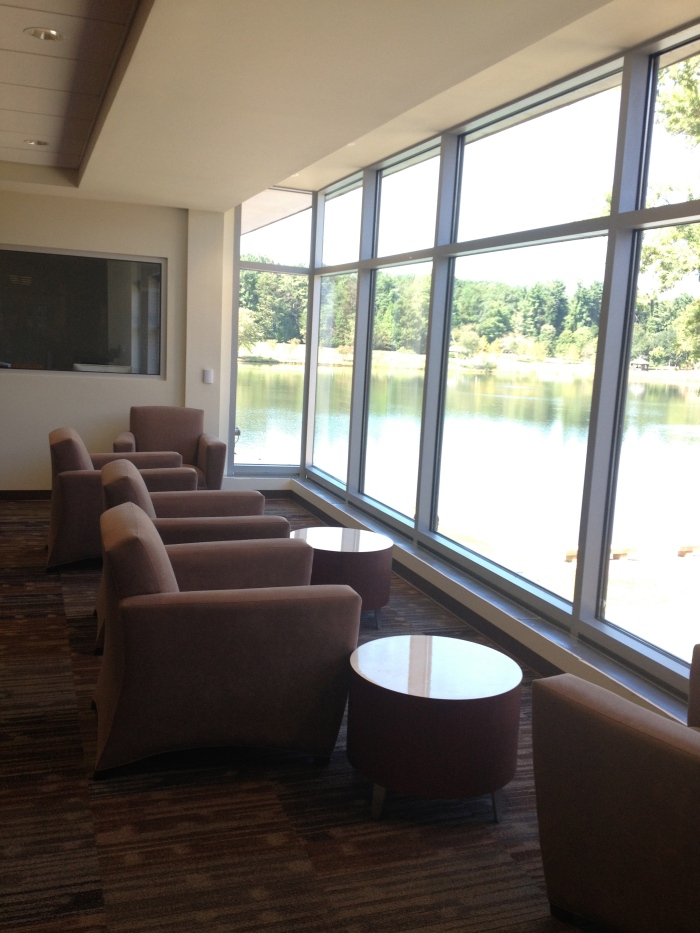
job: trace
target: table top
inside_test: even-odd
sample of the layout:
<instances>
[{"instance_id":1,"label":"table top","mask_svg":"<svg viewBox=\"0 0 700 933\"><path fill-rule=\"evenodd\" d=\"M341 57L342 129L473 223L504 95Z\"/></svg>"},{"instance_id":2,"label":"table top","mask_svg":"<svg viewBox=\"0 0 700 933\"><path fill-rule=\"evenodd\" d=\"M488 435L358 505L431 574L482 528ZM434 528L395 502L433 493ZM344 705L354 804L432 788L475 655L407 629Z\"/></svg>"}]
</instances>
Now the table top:
<instances>
[{"instance_id":1,"label":"table top","mask_svg":"<svg viewBox=\"0 0 700 933\"><path fill-rule=\"evenodd\" d=\"M361 552L382 551L393 547L393 541L386 536L369 531L358 529L322 526L299 529L291 533L291 538L301 538L316 550L321 550L337 552Z\"/></svg>"},{"instance_id":2,"label":"table top","mask_svg":"<svg viewBox=\"0 0 700 933\"><path fill-rule=\"evenodd\" d=\"M413 696L436 699L480 699L503 694L517 687L522 679L522 671L514 661L495 649L459 639L442 636L416 635L402 635L379 638L364 644L354 651L351 657L352 668L361 677L385 689Z\"/></svg>"}]
</instances>

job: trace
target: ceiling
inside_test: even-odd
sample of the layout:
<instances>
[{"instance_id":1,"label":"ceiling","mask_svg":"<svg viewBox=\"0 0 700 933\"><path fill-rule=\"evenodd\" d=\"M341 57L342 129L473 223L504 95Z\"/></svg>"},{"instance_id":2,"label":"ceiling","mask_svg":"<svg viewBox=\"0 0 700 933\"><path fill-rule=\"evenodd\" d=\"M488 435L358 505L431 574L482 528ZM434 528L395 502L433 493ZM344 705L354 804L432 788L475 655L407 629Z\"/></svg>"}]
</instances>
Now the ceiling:
<instances>
[{"instance_id":1,"label":"ceiling","mask_svg":"<svg viewBox=\"0 0 700 933\"><path fill-rule=\"evenodd\" d=\"M0 4L0 189L224 212L272 186L313 190L451 126L699 17L698 0L494 0L165 0L17 0ZM23 30L39 26L56 30L65 37L59 41L40 41Z\"/></svg>"}]
</instances>

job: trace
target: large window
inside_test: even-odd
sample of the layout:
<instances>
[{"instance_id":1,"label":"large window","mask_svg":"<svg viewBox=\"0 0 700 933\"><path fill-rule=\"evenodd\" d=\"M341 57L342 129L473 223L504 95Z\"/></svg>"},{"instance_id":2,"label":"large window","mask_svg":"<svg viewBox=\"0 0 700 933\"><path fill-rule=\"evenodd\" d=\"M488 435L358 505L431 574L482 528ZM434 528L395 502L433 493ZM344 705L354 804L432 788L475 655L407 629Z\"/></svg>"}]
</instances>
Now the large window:
<instances>
[{"instance_id":1,"label":"large window","mask_svg":"<svg viewBox=\"0 0 700 933\"><path fill-rule=\"evenodd\" d=\"M427 327L431 274L430 263L379 270L375 279L372 326L371 376L369 396L364 485L365 494L411 518L415 513Z\"/></svg>"},{"instance_id":2,"label":"large window","mask_svg":"<svg viewBox=\"0 0 700 933\"><path fill-rule=\"evenodd\" d=\"M316 196L320 208L309 272L310 302L305 290L304 243L270 261L260 245L242 257L237 421L242 432L237 462L243 460L248 420L259 418L261 440L248 462L295 463L290 450L303 450L301 474L433 553L451 561L576 639L586 639L680 690L691 647L700 639L694 613L696 564L700 557L700 207L700 29L690 44L673 37L501 107L336 183ZM315 365L308 381L308 409L302 413L305 359ZM279 265L295 254L300 266ZM282 381L294 368L296 383Z\"/></svg>"},{"instance_id":3,"label":"large window","mask_svg":"<svg viewBox=\"0 0 700 933\"><path fill-rule=\"evenodd\" d=\"M606 247L605 237L535 246L457 259L455 269L438 506L438 531L514 572L566 598L573 599L575 565L570 561L577 547Z\"/></svg>"},{"instance_id":4,"label":"large window","mask_svg":"<svg viewBox=\"0 0 700 933\"><path fill-rule=\"evenodd\" d=\"M347 476L348 447L354 350L357 274L324 276L320 282L320 314L317 340L318 360L316 375L316 396L313 453L313 465L345 484Z\"/></svg>"},{"instance_id":5,"label":"large window","mask_svg":"<svg viewBox=\"0 0 700 933\"><path fill-rule=\"evenodd\" d=\"M638 286L612 539L612 558L608 571L606 618L628 631L687 661L698 638L697 587L700 571L700 364L700 229L693 225L650 231L644 235L641 252L641 273ZM680 255L689 260L694 254L695 271L685 274L686 263L677 261Z\"/></svg>"}]
</instances>

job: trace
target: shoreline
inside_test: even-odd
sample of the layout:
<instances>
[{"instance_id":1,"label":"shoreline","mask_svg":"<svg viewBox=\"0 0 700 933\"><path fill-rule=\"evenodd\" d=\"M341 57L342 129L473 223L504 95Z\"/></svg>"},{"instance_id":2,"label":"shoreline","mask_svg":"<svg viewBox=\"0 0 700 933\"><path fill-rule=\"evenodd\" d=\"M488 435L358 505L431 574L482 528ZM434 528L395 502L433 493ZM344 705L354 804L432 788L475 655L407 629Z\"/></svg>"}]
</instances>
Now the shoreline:
<instances>
[{"instance_id":1,"label":"shoreline","mask_svg":"<svg viewBox=\"0 0 700 933\"><path fill-rule=\"evenodd\" d=\"M536 376L543 381L570 381L574 379L594 379L594 365L591 361L573 362L554 357L543 360L527 360L504 354L486 354L469 360L449 359L448 376L495 376L502 375ZM238 356L238 363L253 366L289 366L295 368L305 365L305 345L294 345L278 344L274 349L267 344L257 346L252 353ZM684 370L670 368L642 370L630 367L628 374L628 384L663 384L700 386L700 368ZM425 365L425 355L400 351L373 351L373 369L390 371L423 373ZM352 368L353 359L335 349L322 348L319 353L319 368Z\"/></svg>"}]
</instances>

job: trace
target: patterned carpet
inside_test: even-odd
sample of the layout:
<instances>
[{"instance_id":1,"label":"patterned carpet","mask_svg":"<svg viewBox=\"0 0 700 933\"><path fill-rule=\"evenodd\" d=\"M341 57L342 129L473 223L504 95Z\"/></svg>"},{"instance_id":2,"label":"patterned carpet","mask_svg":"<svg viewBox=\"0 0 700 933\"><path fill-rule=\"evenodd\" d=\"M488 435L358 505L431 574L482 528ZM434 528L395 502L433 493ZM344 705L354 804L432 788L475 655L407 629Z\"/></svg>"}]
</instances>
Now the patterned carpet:
<instances>
[{"instance_id":1,"label":"patterned carpet","mask_svg":"<svg viewBox=\"0 0 700 933\"><path fill-rule=\"evenodd\" d=\"M503 822L493 824L490 799L437 801L388 794L382 821L369 816L370 785L347 763L344 726L329 767L321 767L302 755L260 750L228 749L172 754L122 769L106 780L92 780L97 725L90 703L100 661L93 653L95 622L92 614L99 577L98 566L84 563L50 575L44 570L48 507L47 501L4 501L0 503L0 619L0 827L0 929L6 933L73 933L77 931L131 933L254 931L326 933L427 933L431 931L546 933L577 928L552 918L544 892L538 847L531 760L529 687L534 673L526 669L518 772L505 791ZM371 615L363 619L361 640L399 633L437 633L483 642L481 636L394 575L390 605L383 610L379 634ZM287 515L294 527L321 524L290 499L268 502L268 512Z\"/></svg>"}]
</instances>

